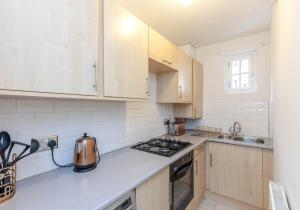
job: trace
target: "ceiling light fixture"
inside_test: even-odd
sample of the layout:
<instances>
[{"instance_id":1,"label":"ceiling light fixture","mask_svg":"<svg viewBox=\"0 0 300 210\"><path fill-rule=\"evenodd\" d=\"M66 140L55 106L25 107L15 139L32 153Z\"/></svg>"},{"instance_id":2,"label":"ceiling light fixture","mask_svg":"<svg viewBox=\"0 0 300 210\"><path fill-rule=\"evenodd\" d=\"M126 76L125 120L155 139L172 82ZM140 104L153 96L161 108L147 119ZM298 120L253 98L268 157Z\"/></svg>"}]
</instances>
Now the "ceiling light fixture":
<instances>
[{"instance_id":1,"label":"ceiling light fixture","mask_svg":"<svg viewBox=\"0 0 300 210\"><path fill-rule=\"evenodd\" d=\"M191 5L192 1L193 0L179 0L179 2L182 6L186 7L190 5Z\"/></svg>"}]
</instances>

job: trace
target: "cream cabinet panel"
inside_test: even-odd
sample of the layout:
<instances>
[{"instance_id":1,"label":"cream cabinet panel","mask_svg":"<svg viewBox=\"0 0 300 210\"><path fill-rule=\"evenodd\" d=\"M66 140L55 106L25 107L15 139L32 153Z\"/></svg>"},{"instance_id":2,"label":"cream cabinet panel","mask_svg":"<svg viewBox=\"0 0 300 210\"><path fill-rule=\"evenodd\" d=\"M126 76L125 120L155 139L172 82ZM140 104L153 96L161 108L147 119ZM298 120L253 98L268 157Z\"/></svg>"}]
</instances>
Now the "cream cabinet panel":
<instances>
[{"instance_id":1,"label":"cream cabinet panel","mask_svg":"<svg viewBox=\"0 0 300 210\"><path fill-rule=\"evenodd\" d=\"M196 208L198 207L201 201L204 194L205 188L205 149L204 145L196 149L194 153L195 154L194 161L194 167L195 165L194 171L195 169L194 176L194 196Z\"/></svg>"},{"instance_id":2,"label":"cream cabinet panel","mask_svg":"<svg viewBox=\"0 0 300 210\"><path fill-rule=\"evenodd\" d=\"M178 49L176 45L175 45L160 34L158 32L151 28L149 28L149 58L157 62L173 69L173 70L177 70L178 68ZM166 69L162 66L157 65L156 67L155 64L153 68L156 70L152 70L150 65L150 71L156 73L160 71L168 71L168 69ZM169 71L173 71L170 68Z\"/></svg>"},{"instance_id":3,"label":"cream cabinet panel","mask_svg":"<svg viewBox=\"0 0 300 210\"><path fill-rule=\"evenodd\" d=\"M2 0L0 3L0 25L1 29L0 38L0 66L1 70L0 85L1 90L42 92L47 93L58 93L88 95L96 95L96 64L97 56L99 4L97 0L80 0L76 1L62 0L44 0L40 1L30 0Z\"/></svg>"},{"instance_id":4,"label":"cream cabinet panel","mask_svg":"<svg viewBox=\"0 0 300 210\"><path fill-rule=\"evenodd\" d=\"M192 103L192 58L185 54L183 51L179 50L179 67L178 71L174 71L161 73L157 74L157 103Z\"/></svg>"},{"instance_id":5,"label":"cream cabinet panel","mask_svg":"<svg viewBox=\"0 0 300 210\"><path fill-rule=\"evenodd\" d=\"M209 171L210 190L213 192L236 199L261 208L263 207L263 194L262 167L263 169L262 160L262 149L239 146L217 143L209 143L210 167Z\"/></svg>"},{"instance_id":6,"label":"cream cabinet panel","mask_svg":"<svg viewBox=\"0 0 300 210\"><path fill-rule=\"evenodd\" d=\"M203 113L203 65L199 62L195 60L193 60L193 104L192 102L193 108L193 118L197 119L202 117Z\"/></svg>"},{"instance_id":7,"label":"cream cabinet panel","mask_svg":"<svg viewBox=\"0 0 300 210\"><path fill-rule=\"evenodd\" d=\"M192 200L186 209L187 210L196 210L200 204L204 194L205 188L205 145L202 145L200 146L194 150L194 196Z\"/></svg>"},{"instance_id":8,"label":"cream cabinet panel","mask_svg":"<svg viewBox=\"0 0 300 210\"><path fill-rule=\"evenodd\" d=\"M130 13L114 0L105 0L104 3L104 71L103 75L104 91L104 96L112 97L137 98L146 99L148 96L148 88L149 84L148 77L148 26Z\"/></svg>"},{"instance_id":9,"label":"cream cabinet panel","mask_svg":"<svg viewBox=\"0 0 300 210\"><path fill-rule=\"evenodd\" d=\"M273 151L269 150L263 150L263 181L264 199L264 209L269 209L269 182L272 181L273 181Z\"/></svg>"},{"instance_id":10,"label":"cream cabinet panel","mask_svg":"<svg viewBox=\"0 0 300 210\"><path fill-rule=\"evenodd\" d=\"M157 74L156 78L156 82L157 86L156 89L156 93L157 103L177 103L179 99L178 82L178 73L176 72L169 72L165 73Z\"/></svg>"},{"instance_id":11,"label":"cream cabinet panel","mask_svg":"<svg viewBox=\"0 0 300 210\"><path fill-rule=\"evenodd\" d=\"M136 202L137 210L167 210L170 208L169 205L169 167L167 167L153 177L148 180L137 188L136 189Z\"/></svg>"},{"instance_id":12,"label":"cream cabinet panel","mask_svg":"<svg viewBox=\"0 0 300 210\"><path fill-rule=\"evenodd\" d=\"M192 81L192 103L190 104L175 104L174 107L175 117L184 118L197 119L202 117L203 113L203 65L197 61L193 60Z\"/></svg>"},{"instance_id":13,"label":"cream cabinet panel","mask_svg":"<svg viewBox=\"0 0 300 210\"><path fill-rule=\"evenodd\" d=\"M178 86L179 96L179 102L184 102L191 103L192 101L192 90L193 90L192 86L193 82L192 81L192 77L193 59L181 50L179 50L179 65L178 74L179 74L178 78L179 82Z\"/></svg>"}]
</instances>

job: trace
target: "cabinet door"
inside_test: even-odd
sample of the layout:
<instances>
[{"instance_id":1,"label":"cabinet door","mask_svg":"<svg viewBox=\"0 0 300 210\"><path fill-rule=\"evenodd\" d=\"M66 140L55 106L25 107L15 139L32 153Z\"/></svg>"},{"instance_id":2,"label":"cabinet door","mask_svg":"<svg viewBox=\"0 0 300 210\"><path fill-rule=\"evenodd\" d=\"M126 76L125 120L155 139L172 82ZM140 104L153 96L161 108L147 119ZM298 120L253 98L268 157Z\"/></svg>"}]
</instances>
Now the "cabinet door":
<instances>
[{"instance_id":1,"label":"cabinet door","mask_svg":"<svg viewBox=\"0 0 300 210\"><path fill-rule=\"evenodd\" d=\"M138 187L136 189L136 202L137 210L167 210L170 208L169 205L169 167L167 167Z\"/></svg>"},{"instance_id":2,"label":"cabinet door","mask_svg":"<svg viewBox=\"0 0 300 210\"><path fill-rule=\"evenodd\" d=\"M157 103L177 103L179 99L179 97L178 92L179 94L178 87L178 72L173 71L171 72L157 74L156 79L156 95Z\"/></svg>"},{"instance_id":3,"label":"cabinet door","mask_svg":"<svg viewBox=\"0 0 300 210\"><path fill-rule=\"evenodd\" d=\"M98 24L98 9L99 5L97 0L80 0L76 1L62 0L44 0L40 1L30 0L2 0L0 3L0 24L1 28L0 39L0 66L1 70L0 85L0 89L24 91L89 95L96 95L96 72Z\"/></svg>"},{"instance_id":4,"label":"cabinet door","mask_svg":"<svg viewBox=\"0 0 300 210\"><path fill-rule=\"evenodd\" d=\"M263 179L264 197L264 209L269 209L269 182L273 180L273 151L269 150L263 150Z\"/></svg>"},{"instance_id":5,"label":"cabinet door","mask_svg":"<svg viewBox=\"0 0 300 210\"><path fill-rule=\"evenodd\" d=\"M176 46L152 28L149 28L149 58L150 58L156 61L176 70L178 69L178 50L177 46Z\"/></svg>"},{"instance_id":6,"label":"cabinet door","mask_svg":"<svg viewBox=\"0 0 300 210\"><path fill-rule=\"evenodd\" d=\"M205 187L204 180L204 176L205 171L204 166L205 165L204 158L205 154L204 149L204 147L199 148L200 152L195 156L194 161L195 170L194 177L194 192L195 206L198 207L200 203L203 196Z\"/></svg>"},{"instance_id":7,"label":"cabinet door","mask_svg":"<svg viewBox=\"0 0 300 210\"><path fill-rule=\"evenodd\" d=\"M213 192L236 199L261 208L263 207L263 193L262 172L262 149L216 143L210 143L209 147L210 159L210 190Z\"/></svg>"},{"instance_id":8,"label":"cabinet door","mask_svg":"<svg viewBox=\"0 0 300 210\"><path fill-rule=\"evenodd\" d=\"M201 118L203 113L203 68L202 64L195 60L193 60L193 118L196 119Z\"/></svg>"},{"instance_id":9,"label":"cabinet door","mask_svg":"<svg viewBox=\"0 0 300 210\"><path fill-rule=\"evenodd\" d=\"M179 102L192 102L192 83L193 85L192 78L192 64L193 62L191 57L186 54L181 50L179 50L179 67L178 71L179 77L178 75L179 81L178 87L179 95Z\"/></svg>"},{"instance_id":10,"label":"cabinet door","mask_svg":"<svg viewBox=\"0 0 300 210\"><path fill-rule=\"evenodd\" d=\"M200 147L194 150L194 196L192 200L186 209L187 210L193 210L197 209L200 204L201 201L204 194L205 187L204 178L205 168L204 170L205 161L204 163L205 150L203 146L200 146Z\"/></svg>"},{"instance_id":11,"label":"cabinet door","mask_svg":"<svg viewBox=\"0 0 300 210\"><path fill-rule=\"evenodd\" d=\"M198 156L197 157L197 168L198 170L197 175L199 183L198 186L197 198L197 202L199 205L201 201L204 194L205 188L205 152L203 148L202 150Z\"/></svg>"},{"instance_id":12,"label":"cabinet door","mask_svg":"<svg viewBox=\"0 0 300 210\"><path fill-rule=\"evenodd\" d=\"M192 104L175 104L174 108L175 116L175 117L197 119L202 117L203 111L203 68L202 64L197 61L193 59L192 84Z\"/></svg>"},{"instance_id":13,"label":"cabinet door","mask_svg":"<svg viewBox=\"0 0 300 210\"><path fill-rule=\"evenodd\" d=\"M104 96L113 97L138 98L147 98L148 94L148 35L148 26L130 13L114 0L105 0L104 3L104 76Z\"/></svg>"}]
</instances>

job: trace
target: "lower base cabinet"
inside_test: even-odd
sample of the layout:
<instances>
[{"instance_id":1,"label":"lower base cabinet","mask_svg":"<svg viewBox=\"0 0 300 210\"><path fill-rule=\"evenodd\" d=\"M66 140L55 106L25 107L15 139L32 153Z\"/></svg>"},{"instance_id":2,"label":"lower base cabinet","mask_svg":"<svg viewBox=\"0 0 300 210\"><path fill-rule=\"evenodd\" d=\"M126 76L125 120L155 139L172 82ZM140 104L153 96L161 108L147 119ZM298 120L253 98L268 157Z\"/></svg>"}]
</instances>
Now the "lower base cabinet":
<instances>
[{"instance_id":1,"label":"lower base cabinet","mask_svg":"<svg viewBox=\"0 0 300 210\"><path fill-rule=\"evenodd\" d=\"M200 146L194 150L194 197L186 209L187 210L196 210L200 204L201 201L203 197L205 189L205 145L202 145Z\"/></svg>"},{"instance_id":2,"label":"lower base cabinet","mask_svg":"<svg viewBox=\"0 0 300 210\"><path fill-rule=\"evenodd\" d=\"M210 142L208 146L208 151L207 155L206 168L208 177L206 178L208 190L212 192L235 199L260 208L268 209L268 184L271 179L272 181L273 169L272 151L259 148L253 148L249 147L217 143Z\"/></svg>"},{"instance_id":3,"label":"lower base cabinet","mask_svg":"<svg viewBox=\"0 0 300 210\"><path fill-rule=\"evenodd\" d=\"M263 182L264 200L264 209L269 209L269 182L273 180L273 151L271 150L263 150Z\"/></svg>"},{"instance_id":4,"label":"lower base cabinet","mask_svg":"<svg viewBox=\"0 0 300 210\"><path fill-rule=\"evenodd\" d=\"M136 189L136 202L137 210L169 210L169 167L167 167L153 177L148 180L138 187Z\"/></svg>"}]
</instances>

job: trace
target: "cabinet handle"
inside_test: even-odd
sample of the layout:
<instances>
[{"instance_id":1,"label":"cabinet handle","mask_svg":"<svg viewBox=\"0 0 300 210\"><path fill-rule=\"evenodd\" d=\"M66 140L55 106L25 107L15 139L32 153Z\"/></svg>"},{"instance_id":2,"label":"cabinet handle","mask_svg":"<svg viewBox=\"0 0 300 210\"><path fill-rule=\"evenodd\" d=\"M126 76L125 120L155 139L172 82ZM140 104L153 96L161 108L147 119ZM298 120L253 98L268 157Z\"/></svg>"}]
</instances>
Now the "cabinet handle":
<instances>
[{"instance_id":1,"label":"cabinet handle","mask_svg":"<svg viewBox=\"0 0 300 210\"><path fill-rule=\"evenodd\" d=\"M179 89L179 99L183 98L182 97L182 86L180 84Z\"/></svg>"},{"instance_id":2,"label":"cabinet handle","mask_svg":"<svg viewBox=\"0 0 300 210\"><path fill-rule=\"evenodd\" d=\"M172 65L172 63L164 59L163 62L169 64L167 65Z\"/></svg>"},{"instance_id":3,"label":"cabinet handle","mask_svg":"<svg viewBox=\"0 0 300 210\"><path fill-rule=\"evenodd\" d=\"M198 174L198 161L196 159L195 164L195 170L197 176Z\"/></svg>"},{"instance_id":4,"label":"cabinet handle","mask_svg":"<svg viewBox=\"0 0 300 210\"><path fill-rule=\"evenodd\" d=\"M94 82L93 87L97 92L97 65L96 60L92 66L95 73L94 78Z\"/></svg>"},{"instance_id":5,"label":"cabinet handle","mask_svg":"<svg viewBox=\"0 0 300 210\"><path fill-rule=\"evenodd\" d=\"M146 95L149 96L150 96L150 93L149 88L150 90L149 85L149 79L147 76L146 81Z\"/></svg>"},{"instance_id":6,"label":"cabinet handle","mask_svg":"<svg viewBox=\"0 0 300 210\"><path fill-rule=\"evenodd\" d=\"M194 108L194 117L197 117L197 108Z\"/></svg>"},{"instance_id":7,"label":"cabinet handle","mask_svg":"<svg viewBox=\"0 0 300 210\"><path fill-rule=\"evenodd\" d=\"M169 183L169 205L171 206L173 204L172 195L172 185L173 184Z\"/></svg>"},{"instance_id":8,"label":"cabinet handle","mask_svg":"<svg viewBox=\"0 0 300 210\"><path fill-rule=\"evenodd\" d=\"M210 166L212 169L213 163L213 161L212 163L213 159L211 152L210 154Z\"/></svg>"}]
</instances>

